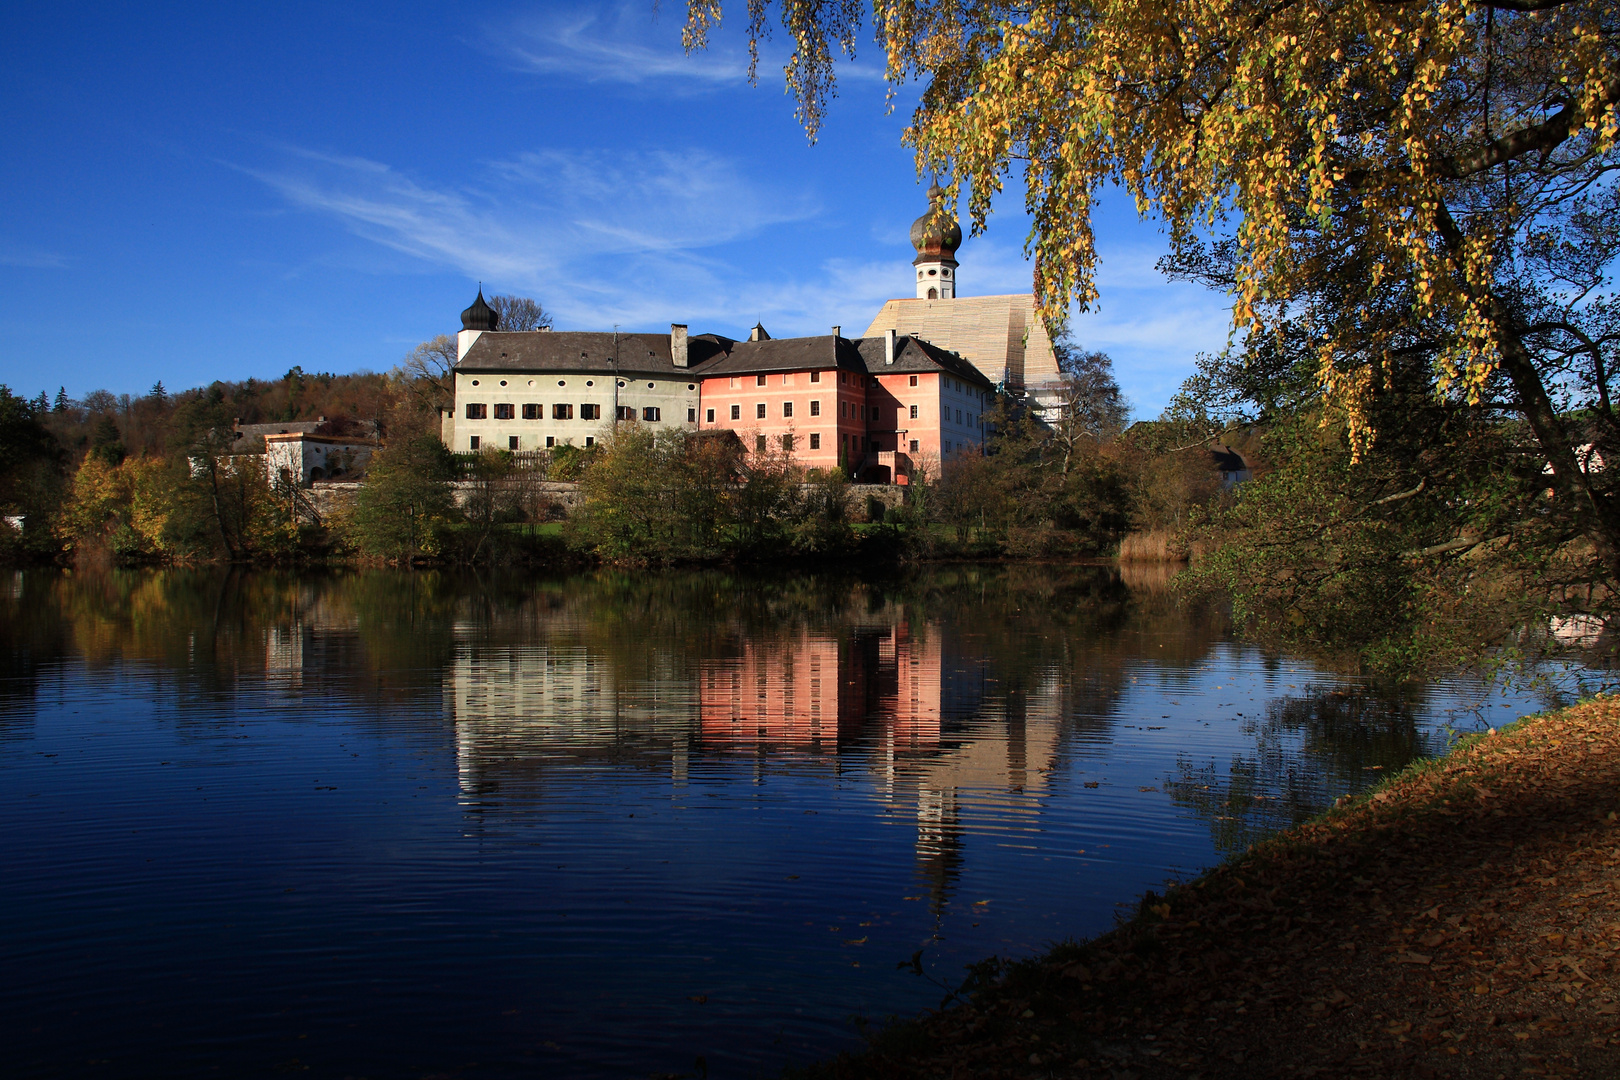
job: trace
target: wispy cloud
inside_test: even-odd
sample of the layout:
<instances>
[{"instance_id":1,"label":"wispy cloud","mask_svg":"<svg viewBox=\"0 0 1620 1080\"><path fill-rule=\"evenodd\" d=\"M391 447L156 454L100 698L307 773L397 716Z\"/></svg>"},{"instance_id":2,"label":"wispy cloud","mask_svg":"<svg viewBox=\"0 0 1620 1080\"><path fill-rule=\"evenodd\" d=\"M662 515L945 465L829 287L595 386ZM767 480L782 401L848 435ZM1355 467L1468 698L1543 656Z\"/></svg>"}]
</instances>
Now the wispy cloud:
<instances>
[{"instance_id":1,"label":"wispy cloud","mask_svg":"<svg viewBox=\"0 0 1620 1080\"><path fill-rule=\"evenodd\" d=\"M749 237L769 228L814 217L820 205L801 188L748 177L737 162L701 151L635 152L540 151L485 163L470 183L457 186L434 185L375 161L283 147L279 164L265 167L236 167L258 178L295 207L329 216L355 234L419 260L457 269L472 278L537 293L561 317L630 322L644 306L661 304L666 321L671 293L725 296L728 273L707 250Z\"/></svg>"},{"instance_id":2,"label":"wispy cloud","mask_svg":"<svg viewBox=\"0 0 1620 1080\"><path fill-rule=\"evenodd\" d=\"M0 265L22 268L61 269L69 267L71 263L69 258L59 253L31 245L16 242L0 237Z\"/></svg>"},{"instance_id":3,"label":"wispy cloud","mask_svg":"<svg viewBox=\"0 0 1620 1080\"><path fill-rule=\"evenodd\" d=\"M610 82L636 85L672 81L704 85L734 84L746 81L747 60L744 54L715 46L689 57L681 45L678 20L653 19L646 3L623 3L609 7L582 7L574 10L531 13L503 23L487 25L480 45L512 68L544 75L560 75L591 82Z\"/></svg>"},{"instance_id":4,"label":"wispy cloud","mask_svg":"<svg viewBox=\"0 0 1620 1080\"><path fill-rule=\"evenodd\" d=\"M476 44L510 68L540 75L566 77L592 83L614 83L640 87L656 83L661 91L690 92L746 83L749 59L739 36L715 33L704 50L688 55L681 44L681 5L669 4L670 17L654 18L645 0L617 4L538 12L487 25ZM837 78L862 82L883 81L883 64L870 62L863 51L859 62L840 56ZM760 44L759 75L776 77L790 54L769 37Z\"/></svg>"}]
</instances>

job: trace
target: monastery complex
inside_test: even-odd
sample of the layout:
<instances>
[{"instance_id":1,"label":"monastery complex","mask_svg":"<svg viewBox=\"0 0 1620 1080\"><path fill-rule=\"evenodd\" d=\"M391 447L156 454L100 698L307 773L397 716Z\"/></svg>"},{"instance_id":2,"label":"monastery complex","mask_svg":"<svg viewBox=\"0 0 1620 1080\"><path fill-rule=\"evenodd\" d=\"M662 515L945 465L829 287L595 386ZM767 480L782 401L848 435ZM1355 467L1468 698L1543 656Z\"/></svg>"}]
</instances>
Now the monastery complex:
<instances>
[{"instance_id":1,"label":"monastery complex","mask_svg":"<svg viewBox=\"0 0 1620 1080\"><path fill-rule=\"evenodd\" d=\"M463 313L454 374L455 401L441 417L442 439L451 450L544 450L563 445L590 446L620 421L732 433L750 452L784 451L809 468L843 467L863 481L907 483L917 465L930 466L984 446L986 413L998 391L1026 397L1039 409L1060 379L1054 352L1031 295L958 297L956 252L963 236L936 186L930 189L930 209L912 225L916 296L886 302L860 337L847 338L836 325L828 335L775 339L759 324L741 341L675 324L665 333L500 331L497 316L480 295Z\"/></svg>"}]
</instances>

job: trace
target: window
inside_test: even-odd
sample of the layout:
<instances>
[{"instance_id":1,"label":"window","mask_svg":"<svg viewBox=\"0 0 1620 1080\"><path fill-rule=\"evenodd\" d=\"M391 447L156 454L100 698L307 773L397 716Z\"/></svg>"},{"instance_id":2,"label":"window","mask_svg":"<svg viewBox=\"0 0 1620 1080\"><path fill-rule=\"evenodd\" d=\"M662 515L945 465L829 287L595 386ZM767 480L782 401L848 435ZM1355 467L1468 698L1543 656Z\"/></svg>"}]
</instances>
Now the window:
<instances>
[{"instance_id":1,"label":"window","mask_svg":"<svg viewBox=\"0 0 1620 1080\"><path fill-rule=\"evenodd\" d=\"M947 453L951 453L952 445L950 441L945 441L943 445L944 445L944 451Z\"/></svg>"},{"instance_id":2,"label":"window","mask_svg":"<svg viewBox=\"0 0 1620 1080\"><path fill-rule=\"evenodd\" d=\"M793 418L793 402L789 401L783 402L783 418Z\"/></svg>"},{"instance_id":3,"label":"window","mask_svg":"<svg viewBox=\"0 0 1620 1080\"><path fill-rule=\"evenodd\" d=\"M767 447L766 436L762 434L756 436L756 444L755 446L756 452L765 452Z\"/></svg>"},{"instance_id":4,"label":"window","mask_svg":"<svg viewBox=\"0 0 1620 1080\"><path fill-rule=\"evenodd\" d=\"M740 405L735 405L735 404L730 407L730 419L734 421L740 420Z\"/></svg>"},{"instance_id":5,"label":"window","mask_svg":"<svg viewBox=\"0 0 1620 1080\"><path fill-rule=\"evenodd\" d=\"M810 416L817 417L821 415L821 403L819 399L810 401Z\"/></svg>"},{"instance_id":6,"label":"window","mask_svg":"<svg viewBox=\"0 0 1620 1080\"><path fill-rule=\"evenodd\" d=\"M909 419L919 419L919 406L914 404L909 407Z\"/></svg>"},{"instance_id":7,"label":"window","mask_svg":"<svg viewBox=\"0 0 1620 1080\"><path fill-rule=\"evenodd\" d=\"M476 451L480 449L480 436L470 436L469 446L471 450Z\"/></svg>"},{"instance_id":8,"label":"window","mask_svg":"<svg viewBox=\"0 0 1620 1080\"><path fill-rule=\"evenodd\" d=\"M542 416L541 405L529 403L522 406L522 418L526 420L540 420Z\"/></svg>"},{"instance_id":9,"label":"window","mask_svg":"<svg viewBox=\"0 0 1620 1080\"><path fill-rule=\"evenodd\" d=\"M484 404L470 404L466 405L466 419L485 419L487 415L487 406Z\"/></svg>"},{"instance_id":10,"label":"window","mask_svg":"<svg viewBox=\"0 0 1620 1080\"><path fill-rule=\"evenodd\" d=\"M657 422L661 420L661 409L657 407L644 407L642 411L642 417L645 422Z\"/></svg>"},{"instance_id":11,"label":"window","mask_svg":"<svg viewBox=\"0 0 1620 1080\"><path fill-rule=\"evenodd\" d=\"M551 436L546 436L546 446L548 450L555 446L555 437Z\"/></svg>"},{"instance_id":12,"label":"window","mask_svg":"<svg viewBox=\"0 0 1620 1080\"><path fill-rule=\"evenodd\" d=\"M498 420L510 420L514 418L514 405L510 403L497 403L494 407L494 418Z\"/></svg>"},{"instance_id":13,"label":"window","mask_svg":"<svg viewBox=\"0 0 1620 1080\"><path fill-rule=\"evenodd\" d=\"M791 434L785 434L781 436L781 445L784 452L792 453L793 449L793 444L794 436Z\"/></svg>"},{"instance_id":14,"label":"window","mask_svg":"<svg viewBox=\"0 0 1620 1080\"><path fill-rule=\"evenodd\" d=\"M509 436L508 446L509 450L516 451L520 449L520 442L518 436Z\"/></svg>"},{"instance_id":15,"label":"window","mask_svg":"<svg viewBox=\"0 0 1620 1080\"><path fill-rule=\"evenodd\" d=\"M765 386L766 384L767 376L762 374L756 377L756 386Z\"/></svg>"},{"instance_id":16,"label":"window","mask_svg":"<svg viewBox=\"0 0 1620 1080\"><path fill-rule=\"evenodd\" d=\"M811 450L819 450L821 447L821 437L820 433L812 433L809 437L809 446Z\"/></svg>"},{"instance_id":17,"label":"window","mask_svg":"<svg viewBox=\"0 0 1620 1080\"><path fill-rule=\"evenodd\" d=\"M840 371L839 374L839 380L840 384L846 383L847 379L847 373Z\"/></svg>"},{"instance_id":18,"label":"window","mask_svg":"<svg viewBox=\"0 0 1620 1080\"><path fill-rule=\"evenodd\" d=\"M636 416L634 407L624 406L617 406L616 419L622 421L634 421Z\"/></svg>"},{"instance_id":19,"label":"window","mask_svg":"<svg viewBox=\"0 0 1620 1080\"><path fill-rule=\"evenodd\" d=\"M869 439L869 448L871 452L878 452L879 448L879 441L875 438Z\"/></svg>"},{"instance_id":20,"label":"window","mask_svg":"<svg viewBox=\"0 0 1620 1080\"><path fill-rule=\"evenodd\" d=\"M649 382L646 387L650 390L655 389L655 383Z\"/></svg>"},{"instance_id":21,"label":"window","mask_svg":"<svg viewBox=\"0 0 1620 1080\"><path fill-rule=\"evenodd\" d=\"M758 403L756 407L756 419L762 419L766 418L767 412L767 407L765 403Z\"/></svg>"},{"instance_id":22,"label":"window","mask_svg":"<svg viewBox=\"0 0 1620 1080\"><path fill-rule=\"evenodd\" d=\"M711 408L705 411L706 422L711 424L715 422L715 410Z\"/></svg>"},{"instance_id":23,"label":"window","mask_svg":"<svg viewBox=\"0 0 1620 1080\"><path fill-rule=\"evenodd\" d=\"M847 416L847 402L840 400L839 405L839 415L841 419Z\"/></svg>"},{"instance_id":24,"label":"window","mask_svg":"<svg viewBox=\"0 0 1620 1080\"><path fill-rule=\"evenodd\" d=\"M601 420L601 406L598 404L580 404L580 417L584 420Z\"/></svg>"},{"instance_id":25,"label":"window","mask_svg":"<svg viewBox=\"0 0 1620 1080\"><path fill-rule=\"evenodd\" d=\"M573 406L570 404L553 404L552 409L552 420L568 420L573 418Z\"/></svg>"},{"instance_id":26,"label":"window","mask_svg":"<svg viewBox=\"0 0 1620 1080\"><path fill-rule=\"evenodd\" d=\"M687 413L687 423L696 423L696 416L697 410L694 408L688 408Z\"/></svg>"},{"instance_id":27,"label":"window","mask_svg":"<svg viewBox=\"0 0 1620 1080\"><path fill-rule=\"evenodd\" d=\"M913 439L909 441L909 449L911 453L915 453L919 452L919 440Z\"/></svg>"},{"instance_id":28,"label":"window","mask_svg":"<svg viewBox=\"0 0 1620 1080\"><path fill-rule=\"evenodd\" d=\"M594 437L590 436L587 436L585 442L586 447L590 447L594 446Z\"/></svg>"},{"instance_id":29,"label":"window","mask_svg":"<svg viewBox=\"0 0 1620 1080\"><path fill-rule=\"evenodd\" d=\"M938 289L931 287L927 291L927 298L931 300L938 299Z\"/></svg>"},{"instance_id":30,"label":"window","mask_svg":"<svg viewBox=\"0 0 1620 1080\"><path fill-rule=\"evenodd\" d=\"M821 372L817 371L811 371L809 381L813 384L818 384L821 380Z\"/></svg>"},{"instance_id":31,"label":"window","mask_svg":"<svg viewBox=\"0 0 1620 1080\"><path fill-rule=\"evenodd\" d=\"M956 422L960 425L963 421L963 413L961 409L955 410L956 418Z\"/></svg>"},{"instance_id":32,"label":"window","mask_svg":"<svg viewBox=\"0 0 1620 1080\"><path fill-rule=\"evenodd\" d=\"M914 375L910 375L908 385L912 387L918 386L918 376Z\"/></svg>"}]
</instances>

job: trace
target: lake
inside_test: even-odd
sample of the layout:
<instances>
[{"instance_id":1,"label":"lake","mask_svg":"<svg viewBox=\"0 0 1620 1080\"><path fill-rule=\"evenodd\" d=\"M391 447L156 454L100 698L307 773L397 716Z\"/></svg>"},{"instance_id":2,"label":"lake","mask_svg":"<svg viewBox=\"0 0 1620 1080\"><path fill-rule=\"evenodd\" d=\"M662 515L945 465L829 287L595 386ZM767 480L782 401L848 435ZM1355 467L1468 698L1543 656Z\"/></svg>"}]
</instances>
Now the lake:
<instances>
[{"instance_id":1,"label":"lake","mask_svg":"<svg viewBox=\"0 0 1620 1080\"><path fill-rule=\"evenodd\" d=\"M891 577L674 571L553 577L432 573L18 572L0 580L5 665L0 674L0 1020L10 1076L754 1077L859 1044L855 1022L938 1006L971 962L1104 931L1148 889L1162 889L1468 732L1540 709L1541 701L1461 679L1385 691L1235 642L1220 615L1179 608L1160 573L1099 566L936 567Z\"/></svg>"}]
</instances>

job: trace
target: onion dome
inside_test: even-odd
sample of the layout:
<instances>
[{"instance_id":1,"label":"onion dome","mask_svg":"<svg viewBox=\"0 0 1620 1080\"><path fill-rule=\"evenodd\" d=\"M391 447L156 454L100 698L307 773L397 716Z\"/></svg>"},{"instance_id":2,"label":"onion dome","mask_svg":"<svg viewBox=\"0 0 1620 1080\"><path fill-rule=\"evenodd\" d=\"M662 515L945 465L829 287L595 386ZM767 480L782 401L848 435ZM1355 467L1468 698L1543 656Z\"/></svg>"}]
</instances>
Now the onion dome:
<instances>
[{"instance_id":1,"label":"onion dome","mask_svg":"<svg viewBox=\"0 0 1620 1080\"><path fill-rule=\"evenodd\" d=\"M944 191L936 182L929 190L930 209L913 223L910 230L910 240L918 252L919 260L941 261L952 260L962 240L962 233L958 221L943 207Z\"/></svg>"},{"instance_id":2,"label":"onion dome","mask_svg":"<svg viewBox=\"0 0 1620 1080\"><path fill-rule=\"evenodd\" d=\"M491 331L498 329L499 316L487 303L483 297L480 287L477 297L471 306L462 312L461 317L464 330Z\"/></svg>"}]
</instances>

